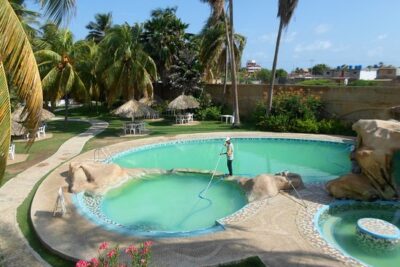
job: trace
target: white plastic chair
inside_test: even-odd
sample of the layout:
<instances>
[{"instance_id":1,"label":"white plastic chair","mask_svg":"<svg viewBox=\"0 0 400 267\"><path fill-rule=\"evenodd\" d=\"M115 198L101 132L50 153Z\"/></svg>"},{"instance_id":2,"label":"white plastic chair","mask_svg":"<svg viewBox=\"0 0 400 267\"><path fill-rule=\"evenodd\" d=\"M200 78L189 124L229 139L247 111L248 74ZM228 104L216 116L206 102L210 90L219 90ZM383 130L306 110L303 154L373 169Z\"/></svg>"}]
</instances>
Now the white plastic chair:
<instances>
[{"instance_id":1,"label":"white plastic chair","mask_svg":"<svg viewBox=\"0 0 400 267\"><path fill-rule=\"evenodd\" d=\"M46 130L46 125L42 125L44 126L39 127L36 133L37 137L40 138L41 138L41 136L42 134L44 138L46 135L45 128Z\"/></svg>"},{"instance_id":2,"label":"white plastic chair","mask_svg":"<svg viewBox=\"0 0 400 267\"><path fill-rule=\"evenodd\" d=\"M11 160L14 160L15 156L15 144L11 144L9 148L9 156Z\"/></svg>"}]
</instances>

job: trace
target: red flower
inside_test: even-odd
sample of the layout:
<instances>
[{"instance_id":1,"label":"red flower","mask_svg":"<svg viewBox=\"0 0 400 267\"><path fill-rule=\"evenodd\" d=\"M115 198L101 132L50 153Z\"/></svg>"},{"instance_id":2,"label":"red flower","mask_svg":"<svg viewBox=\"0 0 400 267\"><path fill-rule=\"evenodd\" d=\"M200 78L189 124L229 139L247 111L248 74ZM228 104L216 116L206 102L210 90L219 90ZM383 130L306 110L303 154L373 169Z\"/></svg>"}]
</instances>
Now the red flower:
<instances>
[{"instance_id":1,"label":"red flower","mask_svg":"<svg viewBox=\"0 0 400 267\"><path fill-rule=\"evenodd\" d=\"M116 252L115 249L112 250L107 253L108 258L109 257L110 258L114 256L115 254L116 256Z\"/></svg>"},{"instance_id":2,"label":"red flower","mask_svg":"<svg viewBox=\"0 0 400 267\"><path fill-rule=\"evenodd\" d=\"M92 258L90 262L91 262L91 267L98 267L99 265L99 260L96 258Z\"/></svg>"},{"instance_id":3,"label":"red flower","mask_svg":"<svg viewBox=\"0 0 400 267\"><path fill-rule=\"evenodd\" d=\"M108 248L109 246L110 245L106 242L104 242L100 244L99 249L100 250L104 250Z\"/></svg>"},{"instance_id":4,"label":"red flower","mask_svg":"<svg viewBox=\"0 0 400 267\"><path fill-rule=\"evenodd\" d=\"M144 243L144 247L151 247L153 244L153 242L151 241L145 241Z\"/></svg>"},{"instance_id":5,"label":"red flower","mask_svg":"<svg viewBox=\"0 0 400 267\"><path fill-rule=\"evenodd\" d=\"M84 260L80 260L76 263L76 267L89 267L90 265L90 263Z\"/></svg>"},{"instance_id":6,"label":"red flower","mask_svg":"<svg viewBox=\"0 0 400 267\"><path fill-rule=\"evenodd\" d=\"M125 253L127 254L135 252L137 252L137 248L133 245L130 245L129 247L125 249Z\"/></svg>"}]
</instances>

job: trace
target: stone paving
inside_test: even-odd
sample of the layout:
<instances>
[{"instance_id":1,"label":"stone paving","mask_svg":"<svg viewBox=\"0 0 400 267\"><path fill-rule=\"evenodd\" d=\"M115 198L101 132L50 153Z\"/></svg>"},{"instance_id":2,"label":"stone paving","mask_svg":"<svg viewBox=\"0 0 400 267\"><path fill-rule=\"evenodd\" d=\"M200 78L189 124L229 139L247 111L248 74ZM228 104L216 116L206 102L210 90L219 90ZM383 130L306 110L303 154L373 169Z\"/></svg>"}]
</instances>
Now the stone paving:
<instances>
[{"instance_id":1,"label":"stone paving","mask_svg":"<svg viewBox=\"0 0 400 267\"><path fill-rule=\"evenodd\" d=\"M343 258L333 258L325 246L316 246L312 243L318 239L310 239L298 224L313 228L311 220L298 219L302 212L306 212L302 202L292 196L282 192L276 197L262 201L250 209L246 215L239 213L230 220L224 221L227 230L211 234L187 238L166 238L154 240L152 266L215 266L221 263L236 261L251 256L258 256L268 266L339 266L360 265ZM104 241L108 241L123 248L133 243L143 242L140 238L108 231L82 217L71 202L71 194L65 193L68 211L66 215L61 218L52 217L52 210L55 199L55 192L60 186L67 187L65 180L69 163L65 163L52 172L39 188L32 204L31 215L35 229L40 237L54 252L71 259L84 259L96 255L98 244ZM329 136L298 134L281 134L250 132L230 133L211 133L156 137L129 141L109 146L108 150L113 154L139 146L176 140L214 138L221 138L228 135L234 137L268 137L314 139L336 141L350 141L345 138ZM313 201L318 201L319 197L326 198L327 194L322 190L315 190L313 186L309 189L301 190L302 194L311 195L315 194L318 198L306 200L305 204L310 206ZM80 161L93 160L93 150L77 156L73 161Z\"/></svg>"},{"instance_id":2,"label":"stone paving","mask_svg":"<svg viewBox=\"0 0 400 267\"><path fill-rule=\"evenodd\" d=\"M67 160L72 158L80 153L84 145L88 140L108 127L108 123L96 120L90 121L92 126L85 132L71 138L61 145L57 152L44 161L29 168L19 174L0 188L0 266L14 267L28 266L32 267L41 266L49 266L45 261L41 259L39 255L30 247L19 228L16 217L17 209L32 190L33 186L44 176L49 172Z\"/></svg>"}]
</instances>

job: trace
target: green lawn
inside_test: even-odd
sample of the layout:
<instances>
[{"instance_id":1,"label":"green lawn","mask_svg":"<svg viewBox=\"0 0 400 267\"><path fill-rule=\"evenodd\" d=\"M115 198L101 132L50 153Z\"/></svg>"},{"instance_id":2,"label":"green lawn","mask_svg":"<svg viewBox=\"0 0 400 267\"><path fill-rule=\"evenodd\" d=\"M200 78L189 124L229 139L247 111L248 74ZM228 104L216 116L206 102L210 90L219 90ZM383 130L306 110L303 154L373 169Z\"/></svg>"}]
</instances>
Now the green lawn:
<instances>
[{"instance_id":1,"label":"green lawn","mask_svg":"<svg viewBox=\"0 0 400 267\"><path fill-rule=\"evenodd\" d=\"M26 142L16 142L16 153L29 153L28 159L23 162L14 164L7 166L6 171L5 177L0 181L0 186L1 186L10 179L17 175L19 173L27 168L36 164L46 159L56 152L61 145L67 140L74 136L87 130L90 126L90 124L86 122L82 122L58 120L56 121L51 121L47 123L46 133L52 133L53 137L48 139L43 140L37 139L31 147L29 148L26 147Z\"/></svg>"}]
</instances>

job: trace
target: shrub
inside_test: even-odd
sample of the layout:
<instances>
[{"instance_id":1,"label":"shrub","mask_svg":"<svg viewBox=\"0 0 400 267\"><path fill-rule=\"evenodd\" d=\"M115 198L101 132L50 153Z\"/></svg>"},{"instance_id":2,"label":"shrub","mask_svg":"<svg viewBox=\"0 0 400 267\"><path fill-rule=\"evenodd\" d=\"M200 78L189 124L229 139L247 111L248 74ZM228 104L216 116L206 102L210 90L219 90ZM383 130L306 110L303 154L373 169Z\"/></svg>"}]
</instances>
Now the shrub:
<instances>
[{"instance_id":1,"label":"shrub","mask_svg":"<svg viewBox=\"0 0 400 267\"><path fill-rule=\"evenodd\" d=\"M291 131L295 132L306 133L318 133L319 127L318 122L314 119L306 119L304 120L300 119L296 119L292 125L291 130Z\"/></svg>"},{"instance_id":2,"label":"shrub","mask_svg":"<svg viewBox=\"0 0 400 267\"><path fill-rule=\"evenodd\" d=\"M219 120L221 113L221 107L213 106L202 109L201 109L197 111L197 117L201 120Z\"/></svg>"},{"instance_id":3,"label":"shrub","mask_svg":"<svg viewBox=\"0 0 400 267\"><path fill-rule=\"evenodd\" d=\"M219 120L222 111L222 107L213 105L210 94L202 94L199 98L198 100L200 104L200 106L198 110L197 108L196 114L197 118L201 120Z\"/></svg>"},{"instance_id":4,"label":"shrub","mask_svg":"<svg viewBox=\"0 0 400 267\"><path fill-rule=\"evenodd\" d=\"M258 125L265 129L267 129L271 131L280 132L286 132L290 131L290 119L287 115L283 114L279 115L274 115L268 116L268 117L264 115L264 118L260 122Z\"/></svg>"},{"instance_id":5,"label":"shrub","mask_svg":"<svg viewBox=\"0 0 400 267\"><path fill-rule=\"evenodd\" d=\"M266 117L266 105L261 102L257 104L252 115L253 120L258 128L262 130L281 132L321 133L330 134L354 135L355 134L351 129L350 125L335 119L322 119L323 104L318 97L305 95L301 90L296 92L280 92L274 97L272 110L270 115Z\"/></svg>"}]
</instances>

